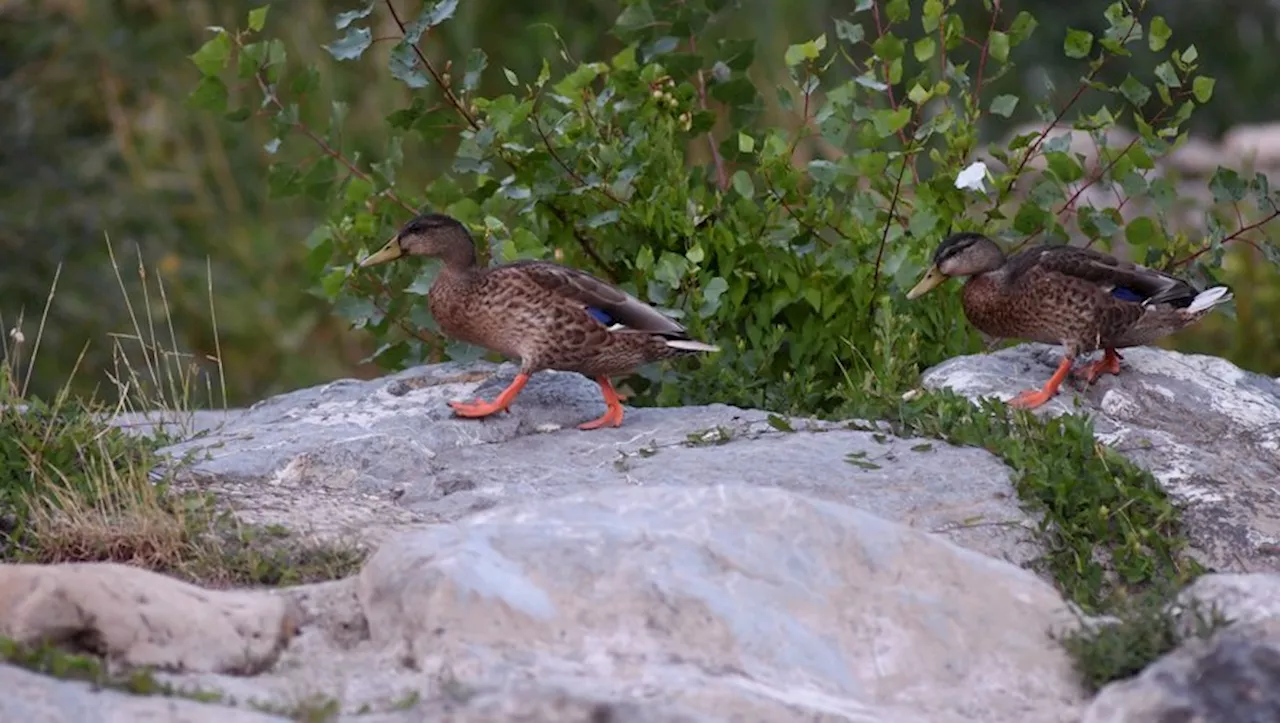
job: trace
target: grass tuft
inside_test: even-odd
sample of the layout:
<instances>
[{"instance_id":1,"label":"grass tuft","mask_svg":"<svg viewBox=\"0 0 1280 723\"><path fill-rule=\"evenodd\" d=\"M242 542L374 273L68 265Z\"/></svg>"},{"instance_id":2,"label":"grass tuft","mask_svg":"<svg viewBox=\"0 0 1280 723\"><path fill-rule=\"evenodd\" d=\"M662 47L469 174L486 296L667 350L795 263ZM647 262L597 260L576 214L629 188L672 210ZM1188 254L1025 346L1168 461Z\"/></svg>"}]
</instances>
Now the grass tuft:
<instances>
[{"instance_id":1,"label":"grass tuft","mask_svg":"<svg viewBox=\"0 0 1280 723\"><path fill-rule=\"evenodd\" d=\"M57 274L49 292L34 343L28 349L20 320L1 337L4 356L0 366L0 509L9 510L0 519L0 560L18 562L115 562L140 566L211 587L291 585L348 576L357 570L366 552L347 542L311 542L291 538L287 531L242 525L206 496L174 494L166 483L183 465L162 462L157 450L172 439L167 433L135 434L113 422L126 413L142 420L159 413L169 422L200 405L225 399L225 372L218 357L199 358L180 352L161 276L148 273L139 256L137 275L142 301L134 303L108 237L109 256L128 311L133 333L110 336L116 366L108 377L115 393L110 401L71 398L70 378L50 403L26 394L48 311L56 296ZM151 475L163 467L171 477L157 482ZM211 276L209 286L211 315L214 308Z\"/></svg>"},{"instance_id":2,"label":"grass tuft","mask_svg":"<svg viewBox=\"0 0 1280 723\"><path fill-rule=\"evenodd\" d=\"M1115 622L1083 625L1079 628L1058 633L1052 637L1065 647L1086 690L1092 695L1109 683L1133 676L1189 639L1206 639L1232 622L1213 606L1207 607L1195 599L1183 608L1173 602L1173 596L1158 590L1152 590L1114 605L1110 613Z\"/></svg>"}]
</instances>

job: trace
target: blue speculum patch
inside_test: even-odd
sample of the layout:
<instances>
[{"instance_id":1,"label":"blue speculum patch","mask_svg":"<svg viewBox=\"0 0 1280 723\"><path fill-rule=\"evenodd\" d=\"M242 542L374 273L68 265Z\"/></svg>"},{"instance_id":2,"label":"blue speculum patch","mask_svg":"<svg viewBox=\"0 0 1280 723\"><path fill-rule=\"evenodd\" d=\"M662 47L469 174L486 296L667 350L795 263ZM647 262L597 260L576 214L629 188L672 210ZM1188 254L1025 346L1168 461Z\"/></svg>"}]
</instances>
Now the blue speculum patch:
<instances>
[{"instance_id":1,"label":"blue speculum patch","mask_svg":"<svg viewBox=\"0 0 1280 723\"><path fill-rule=\"evenodd\" d=\"M587 311L594 319L607 326L613 325L615 323L613 318L609 314L602 310L594 307L587 307Z\"/></svg>"},{"instance_id":2,"label":"blue speculum patch","mask_svg":"<svg viewBox=\"0 0 1280 723\"><path fill-rule=\"evenodd\" d=\"M1146 297L1131 289L1117 286L1111 292L1113 296L1124 301L1135 302L1142 302Z\"/></svg>"}]
</instances>

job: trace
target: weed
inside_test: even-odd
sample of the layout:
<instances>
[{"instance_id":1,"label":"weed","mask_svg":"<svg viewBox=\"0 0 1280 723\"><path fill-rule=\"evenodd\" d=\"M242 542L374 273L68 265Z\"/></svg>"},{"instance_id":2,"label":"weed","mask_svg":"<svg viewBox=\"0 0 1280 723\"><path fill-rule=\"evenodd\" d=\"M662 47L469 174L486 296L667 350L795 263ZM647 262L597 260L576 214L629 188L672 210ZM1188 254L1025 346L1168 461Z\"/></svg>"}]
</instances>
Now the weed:
<instances>
[{"instance_id":1,"label":"weed","mask_svg":"<svg viewBox=\"0 0 1280 723\"><path fill-rule=\"evenodd\" d=\"M931 391L909 397L861 394L854 390L844 412L847 417L886 420L900 436L932 437L955 444L982 447L1003 460L1011 469L1016 490L1023 501L1044 514L1038 533L1047 552L1041 561L1066 597L1092 613L1106 610L1116 593L1137 593L1149 588L1184 585L1203 571L1196 562L1182 555L1187 543L1174 506L1151 475L1094 438L1091 421L1084 415L1065 415L1045 420L992 399L976 405L950 391Z\"/></svg>"},{"instance_id":2,"label":"weed","mask_svg":"<svg viewBox=\"0 0 1280 723\"><path fill-rule=\"evenodd\" d=\"M1089 693L1094 693L1110 682L1127 678L1139 673L1148 665L1175 649L1186 640L1194 638L1205 639L1232 622L1214 606L1206 607L1194 599L1183 609L1172 603L1172 596L1163 590L1154 589L1114 604L1109 613L1118 620L1108 623L1085 625L1052 636L1068 651L1083 685Z\"/></svg>"},{"instance_id":3,"label":"weed","mask_svg":"<svg viewBox=\"0 0 1280 723\"><path fill-rule=\"evenodd\" d=\"M173 325L156 319L157 302L168 320L167 294L158 274L147 274L139 259L140 303L133 304L109 238L108 251L134 333L113 335L115 403L70 398L70 379L51 403L27 395L28 384L59 278L55 274L35 338L28 352L20 321L2 340L4 355L0 368L0 508L12 511L0 521L0 554L5 559L43 563L106 561L137 565L204 585L288 585L350 575L363 559L364 551L348 543L303 543L288 539L287 530L240 525L206 497L173 495L164 482L186 462L168 463L159 484L153 477L163 467L157 449L168 440L165 434L132 434L113 423L124 413L143 418L158 412L170 419L192 409L197 398L215 399L213 376L178 349ZM225 389L225 375L219 358L206 359L217 367L217 388ZM210 314L216 319L210 283ZM154 292L147 279L157 280Z\"/></svg>"},{"instance_id":4,"label":"weed","mask_svg":"<svg viewBox=\"0 0 1280 723\"><path fill-rule=\"evenodd\" d=\"M187 698L201 702L220 702L224 698L220 692L195 689L180 689L156 679L149 669L134 669L116 674L109 672L107 666L97 657L67 653L52 645L30 646L0 636L0 661L38 673L63 680L79 681L89 683L98 688L107 688L138 695L158 695Z\"/></svg>"}]
</instances>

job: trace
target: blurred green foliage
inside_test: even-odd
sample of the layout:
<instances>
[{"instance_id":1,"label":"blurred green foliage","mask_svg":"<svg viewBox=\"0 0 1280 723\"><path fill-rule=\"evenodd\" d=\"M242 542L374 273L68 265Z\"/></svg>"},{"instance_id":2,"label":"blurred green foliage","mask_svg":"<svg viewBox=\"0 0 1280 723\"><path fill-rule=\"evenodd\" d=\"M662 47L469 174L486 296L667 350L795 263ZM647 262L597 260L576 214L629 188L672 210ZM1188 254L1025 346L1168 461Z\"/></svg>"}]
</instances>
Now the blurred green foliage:
<instances>
[{"instance_id":1,"label":"blurred green foliage","mask_svg":"<svg viewBox=\"0 0 1280 723\"><path fill-rule=\"evenodd\" d=\"M299 126L329 134L338 100L342 132L325 142L374 180L366 190L350 183L279 199L283 176L266 168L281 158L300 172L322 167L325 150L292 133L278 150L255 81L226 77L229 107L248 109L253 121L236 124L207 111L211 98L188 98L202 71L186 57L212 37L208 27L242 28L255 2L194 0L25 1L0 6L0 157L0 322L32 333L57 266L64 266L31 382L36 395L51 396L90 341L76 389L99 386L118 352L105 336L130 325L106 248L109 233L126 283L137 287L138 266L163 283L176 334L201 362L221 353L231 404L346 374L372 375L363 358L380 348L388 365L445 352L434 343L403 345L432 323L384 290L407 286L406 268L386 278L362 276L335 291L332 274L408 216L383 191L390 189L412 207L430 199L472 222L498 256L549 254L558 247L571 262L605 274L570 230L585 226L603 259L634 291L684 311L691 324L730 341L724 362L699 370L701 393L776 406L826 406L836 360L867 380L891 386L918 366L975 346L950 298L904 309L896 291L968 200L947 186L968 150L1069 101L1102 49L1074 59L1063 53L1069 27L1102 38L1116 26L1104 3L1003 2L996 20L980 0L962 0L946 12L964 27L951 54L961 77L984 77L984 89L949 88L958 124L911 150L889 137L863 137L877 122L854 109L883 110L859 84L856 98L831 98L869 63L907 59L895 100L908 104L924 38L919 4L890 31L898 42L878 40L902 2L726 2L695 36L705 60L694 66L685 33L663 54L664 25L624 21L616 34L603 31L641 6L600 1L521 4L491 0L464 0L418 47L461 90L478 48L488 62L471 91L478 118L498 117L503 108L481 103L509 94L514 108L527 102L545 62L549 75L536 115L571 169L616 171L646 153L627 208L614 208L599 190L572 190L577 182L541 149L514 183L558 204L564 221L544 203L492 194L477 201L476 189L503 180L502 168L455 171L455 155L484 154L498 139L537 150L541 140L532 124L514 122L481 144L464 136L465 119L429 110L445 100L437 83L411 88L389 70L401 34L383 2L353 26L370 29L370 46L359 59L339 60L323 46L343 41L333 16L363 6L354 2L269 3L267 37L278 40L290 86L309 69L305 98L284 87L281 97L299 104ZM1068 122L1121 102L1114 92L1130 75L1151 90L1142 112L1157 115L1156 65L1194 42L1200 74L1216 78L1213 99L1180 127L1214 135L1237 123L1280 117L1280 95L1271 91L1267 49L1276 38L1275 12L1259 0L1222 7L1151 0L1140 13L1145 27L1158 12L1172 29L1173 43L1156 53L1145 36L1123 46L1128 54L1096 68L1096 85L1076 97ZM1237 290L1238 321L1217 317L1170 343L1228 356L1246 367L1280 374L1278 343L1272 328L1279 302L1274 270L1240 253L1209 265ZM597 104L605 90L634 99L660 64L680 112L618 111L614 126L653 122L643 143L618 159L600 154L618 143L591 137L587 95L566 104L545 97L586 61L608 63L606 71L581 88ZM731 86L708 99L716 146L734 172L722 190L702 126L683 128L682 113L705 123L692 70L714 86L714 58L739 65L730 48L755 37L751 66L730 67ZM821 79L813 97L832 111L807 138L796 132L807 78ZM903 152L914 158L896 223L884 225ZM846 153L866 147L875 160L832 161L832 123ZM1025 10L1039 22L1032 40L1020 43L1010 24ZM678 393L657 376L635 383L669 402ZM400 154L393 183L373 167ZM395 3L406 21L419 17L422 2ZM733 250L742 238L768 254L748 256ZM804 44L825 34L826 46L811 60ZM634 67L619 66L617 54L634 45ZM756 88L752 101L737 102L744 78ZM789 167L783 152L795 140L798 166ZM855 21L865 35L863 44L848 42ZM138 301L161 314L161 299ZM1017 70L1002 73L1005 50ZM210 293L218 311L215 346ZM393 306L370 314L374 299ZM376 331L348 330L349 319ZM935 216L919 218L917 203Z\"/></svg>"}]
</instances>

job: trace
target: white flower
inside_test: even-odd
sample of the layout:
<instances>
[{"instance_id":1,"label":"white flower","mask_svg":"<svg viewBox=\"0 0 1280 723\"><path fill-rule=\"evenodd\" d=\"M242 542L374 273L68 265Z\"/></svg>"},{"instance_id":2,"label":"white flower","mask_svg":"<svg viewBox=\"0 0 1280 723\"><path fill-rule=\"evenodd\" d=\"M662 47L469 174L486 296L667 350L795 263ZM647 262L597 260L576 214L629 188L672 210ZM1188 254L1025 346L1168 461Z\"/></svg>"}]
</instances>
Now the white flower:
<instances>
[{"instance_id":1,"label":"white flower","mask_svg":"<svg viewBox=\"0 0 1280 723\"><path fill-rule=\"evenodd\" d=\"M984 162L980 161L976 161L970 165L958 174L955 183L956 188L961 189L970 189L981 192L985 191L985 181L987 173L987 168Z\"/></svg>"},{"instance_id":2,"label":"white flower","mask_svg":"<svg viewBox=\"0 0 1280 723\"><path fill-rule=\"evenodd\" d=\"M12 340L17 344L21 344L25 341L25 337L21 331L21 330L16 327L9 331L9 335Z\"/></svg>"}]
</instances>

